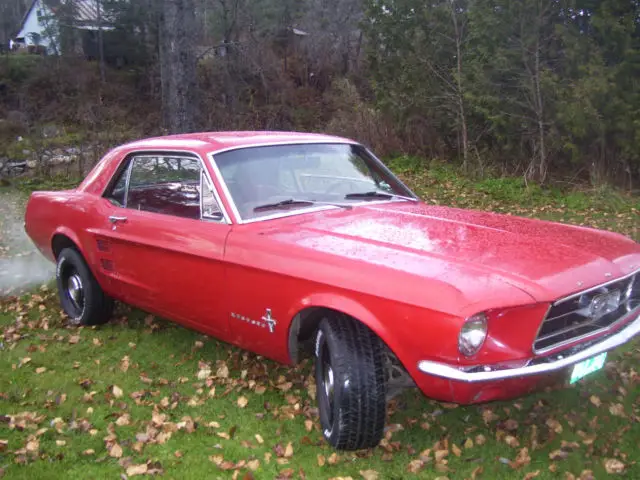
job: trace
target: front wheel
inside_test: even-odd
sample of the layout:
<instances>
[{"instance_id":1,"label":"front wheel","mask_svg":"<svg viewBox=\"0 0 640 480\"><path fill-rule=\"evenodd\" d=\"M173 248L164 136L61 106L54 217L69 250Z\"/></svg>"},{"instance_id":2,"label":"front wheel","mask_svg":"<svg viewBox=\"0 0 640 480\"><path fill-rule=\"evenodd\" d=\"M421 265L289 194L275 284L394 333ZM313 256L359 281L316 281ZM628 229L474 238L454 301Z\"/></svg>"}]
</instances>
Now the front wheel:
<instances>
[{"instance_id":1,"label":"front wheel","mask_svg":"<svg viewBox=\"0 0 640 480\"><path fill-rule=\"evenodd\" d=\"M57 260L56 277L61 305L64 311L69 317L72 323L78 325L95 325L102 324L108 321L112 314L114 305L113 300L105 294L79 252L72 248L65 248L60 253Z\"/></svg>"},{"instance_id":2,"label":"front wheel","mask_svg":"<svg viewBox=\"0 0 640 480\"><path fill-rule=\"evenodd\" d=\"M384 363L384 346L379 338L366 326L344 315L322 319L317 333L315 349L316 357L315 370L317 397L321 425L325 439L335 448L345 450L355 450L376 447L382 438L386 412L386 391Z\"/></svg>"}]
</instances>

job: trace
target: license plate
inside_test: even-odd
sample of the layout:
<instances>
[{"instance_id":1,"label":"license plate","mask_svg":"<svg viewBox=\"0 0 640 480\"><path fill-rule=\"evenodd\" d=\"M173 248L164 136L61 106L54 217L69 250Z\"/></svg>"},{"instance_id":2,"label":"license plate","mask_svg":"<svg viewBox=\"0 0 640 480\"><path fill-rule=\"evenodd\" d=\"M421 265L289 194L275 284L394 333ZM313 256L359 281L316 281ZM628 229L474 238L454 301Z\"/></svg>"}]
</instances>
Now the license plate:
<instances>
[{"instance_id":1,"label":"license plate","mask_svg":"<svg viewBox=\"0 0 640 480\"><path fill-rule=\"evenodd\" d=\"M582 378L590 374L599 370L604 366L607 353L605 352L576 364L573 367L572 373L570 379L570 385L576 382Z\"/></svg>"}]
</instances>

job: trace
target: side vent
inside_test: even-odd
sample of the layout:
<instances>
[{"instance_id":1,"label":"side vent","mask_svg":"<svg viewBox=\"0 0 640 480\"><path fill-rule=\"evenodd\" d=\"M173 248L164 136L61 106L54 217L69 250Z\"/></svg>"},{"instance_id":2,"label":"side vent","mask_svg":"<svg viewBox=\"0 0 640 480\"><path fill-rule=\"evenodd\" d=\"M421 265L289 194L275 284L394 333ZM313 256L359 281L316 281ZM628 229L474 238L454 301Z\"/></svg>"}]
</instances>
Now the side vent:
<instances>
[{"instance_id":1,"label":"side vent","mask_svg":"<svg viewBox=\"0 0 640 480\"><path fill-rule=\"evenodd\" d=\"M110 251L109 244L108 240L107 240L99 238L95 241L97 242L97 247L98 251L103 252L108 252Z\"/></svg>"},{"instance_id":2,"label":"side vent","mask_svg":"<svg viewBox=\"0 0 640 480\"><path fill-rule=\"evenodd\" d=\"M102 269L106 271L112 271L114 270L113 263L111 260L106 259L102 259L100 260Z\"/></svg>"}]
</instances>

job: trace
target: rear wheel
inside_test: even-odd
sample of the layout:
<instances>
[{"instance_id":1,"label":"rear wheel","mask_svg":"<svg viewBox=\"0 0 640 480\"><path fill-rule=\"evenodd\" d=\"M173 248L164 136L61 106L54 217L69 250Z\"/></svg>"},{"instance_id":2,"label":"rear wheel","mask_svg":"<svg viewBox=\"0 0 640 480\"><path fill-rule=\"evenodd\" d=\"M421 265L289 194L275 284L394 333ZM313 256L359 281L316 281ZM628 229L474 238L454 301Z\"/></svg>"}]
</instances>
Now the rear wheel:
<instances>
[{"instance_id":1,"label":"rear wheel","mask_svg":"<svg viewBox=\"0 0 640 480\"><path fill-rule=\"evenodd\" d=\"M382 438L386 411L386 390L383 352L384 346L376 334L364 325L344 315L337 315L321 321L316 339L316 357L315 370L317 398L321 424L324 436L329 443L337 449L352 450L375 447Z\"/></svg>"},{"instance_id":2,"label":"rear wheel","mask_svg":"<svg viewBox=\"0 0 640 480\"><path fill-rule=\"evenodd\" d=\"M64 311L69 317L72 323L79 325L96 325L106 323L112 315L114 303L112 299L105 294L88 267L81 254L73 248L65 248L60 253L57 260L56 277L61 305Z\"/></svg>"}]
</instances>

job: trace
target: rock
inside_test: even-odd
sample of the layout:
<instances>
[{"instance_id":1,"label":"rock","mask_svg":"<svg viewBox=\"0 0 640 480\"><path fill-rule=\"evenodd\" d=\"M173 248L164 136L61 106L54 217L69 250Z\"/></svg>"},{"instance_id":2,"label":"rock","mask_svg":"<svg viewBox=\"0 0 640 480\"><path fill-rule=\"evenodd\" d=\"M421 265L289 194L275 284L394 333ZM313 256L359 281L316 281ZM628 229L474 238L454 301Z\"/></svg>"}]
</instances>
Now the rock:
<instances>
[{"instance_id":1,"label":"rock","mask_svg":"<svg viewBox=\"0 0 640 480\"><path fill-rule=\"evenodd\" d=\"M23 126L23 127L28 125L27 116L23 112L16 110L12 110L7 113L6 118L11 123L18 125Z\"/></svg>"},{"instance_id":2,"label":"rock","mask_svg":"<svg viewBox=\"0 0 640 480\"><path fill-rule=\"evenodd\" d=\"M55 125L46 125L42 127L41 132L43 137L48 138L56 137L60 136L63 132L63 130Z\"/></svg>"}]
</instances>

